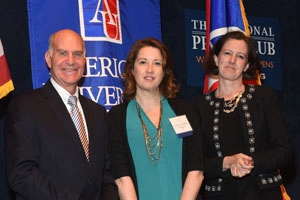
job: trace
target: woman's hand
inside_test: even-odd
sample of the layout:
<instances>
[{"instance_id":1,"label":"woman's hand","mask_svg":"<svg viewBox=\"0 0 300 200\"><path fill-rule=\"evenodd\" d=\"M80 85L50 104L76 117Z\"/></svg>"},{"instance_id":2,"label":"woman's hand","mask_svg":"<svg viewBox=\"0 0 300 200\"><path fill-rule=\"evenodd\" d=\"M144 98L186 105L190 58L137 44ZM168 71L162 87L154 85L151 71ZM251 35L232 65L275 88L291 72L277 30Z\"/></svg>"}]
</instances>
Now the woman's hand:
<instances>
[{"instance_id":1,"label":"woman's hand","mask_svg":"<svg viewBox=\"0 0 300 200\"><path fill-rule=\"evenodd\" d=\"M232 176L241 178L242 177L246 175L251 173L251 172L254 167L253 158L242 153L238 153L240 154L235 154L231 156L226 156L223 161L223 171L230 169Z\"/></svg>"}]
</instances>

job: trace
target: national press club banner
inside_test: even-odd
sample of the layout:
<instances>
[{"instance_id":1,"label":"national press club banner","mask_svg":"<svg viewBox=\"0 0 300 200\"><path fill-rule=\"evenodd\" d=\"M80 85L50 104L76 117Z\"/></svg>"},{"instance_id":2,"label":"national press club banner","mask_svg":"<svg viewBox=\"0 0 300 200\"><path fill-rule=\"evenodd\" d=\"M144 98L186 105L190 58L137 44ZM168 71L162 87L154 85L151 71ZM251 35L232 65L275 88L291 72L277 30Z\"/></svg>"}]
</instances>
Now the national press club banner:
<instances>
[{"instance_id":1,"label":"national press club banner","mask_svg":"<svg viewBox=\"0 0 300 200\"><path fill-rule=\"evenodd\" d=\"M123 88L122 82L120 76L123 72L124 65L127 54L131 46L136 40L148 37L154 37L161 40L160 5L158 0L149 1L133 0L62 0L58 1L48 0L27 0L30 41L32 71L33 87L36 88L41 87L50 77L44 58L45 53L48 48L48 39L51 34L61 29L71 29L81 34L85 42L87 51L86 70L84 74L84 80L80 87L80 93L98 103L104 106L109 110L113 106L119 104Z\"/></svg>"},{"instance_id":2,"label":"national press club banner","mask_svg":"<svg viewBox=\"0 0 300 200\"><path fill-rule=\"evenodd\" d=\"M280 40L280 34L279 19L248 16L247 17L249 24L249 29L251 37L255 40L257 49L261 63L261 71L260 75L262 84L270 86L277 90L282 90L282 70ZM203 67L203 63L205 58L206 32L206 28L205 11L190 9L185 10L185 19L187 62L187 77L189 86L204 86L205 78L205 71Z\"/></svg>"}]
</instances>

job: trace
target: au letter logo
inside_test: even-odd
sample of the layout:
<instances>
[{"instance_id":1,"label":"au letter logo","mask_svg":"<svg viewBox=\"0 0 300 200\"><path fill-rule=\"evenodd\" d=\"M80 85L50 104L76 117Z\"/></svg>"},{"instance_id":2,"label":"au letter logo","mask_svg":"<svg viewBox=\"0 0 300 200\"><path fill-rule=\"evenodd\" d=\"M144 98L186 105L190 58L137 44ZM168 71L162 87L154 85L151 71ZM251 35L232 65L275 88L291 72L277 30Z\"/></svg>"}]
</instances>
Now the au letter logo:
<instances>
[{"instance_id":1,"label":"au letter logo","mask_svg":"<svg viewBox=\"0 0 300 200\"><path fill-rule=\"evenodd\" d=\"M79 7L80 27L81 35L85 41L105 41L122 44L121 23L119 5L119 0L78 0Z\"/></svg>"}]
</instances>

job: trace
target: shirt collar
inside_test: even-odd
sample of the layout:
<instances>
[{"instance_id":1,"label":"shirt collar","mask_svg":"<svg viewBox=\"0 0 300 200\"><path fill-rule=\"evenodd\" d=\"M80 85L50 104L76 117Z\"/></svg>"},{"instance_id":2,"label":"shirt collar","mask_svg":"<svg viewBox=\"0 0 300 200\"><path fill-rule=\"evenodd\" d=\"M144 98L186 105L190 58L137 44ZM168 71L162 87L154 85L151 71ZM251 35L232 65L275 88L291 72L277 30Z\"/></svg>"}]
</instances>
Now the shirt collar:
<instances>
[{"instance_id":1,"label":"shirt collar","mask_svg":"<svg viewBox=\"0 0 300 200\"><path fill-rule=\"evenodd\" d=\"M54 88L55 88L59 95L62 99L65 104L68 102L69 95L70 97L71 95L67 90L66 90L62 87L51 77L50 80ZM74 95L72 96L76 96L77 98L79 97L78 88L79 87L77 87Z\"/></svg>"}]
</instances>

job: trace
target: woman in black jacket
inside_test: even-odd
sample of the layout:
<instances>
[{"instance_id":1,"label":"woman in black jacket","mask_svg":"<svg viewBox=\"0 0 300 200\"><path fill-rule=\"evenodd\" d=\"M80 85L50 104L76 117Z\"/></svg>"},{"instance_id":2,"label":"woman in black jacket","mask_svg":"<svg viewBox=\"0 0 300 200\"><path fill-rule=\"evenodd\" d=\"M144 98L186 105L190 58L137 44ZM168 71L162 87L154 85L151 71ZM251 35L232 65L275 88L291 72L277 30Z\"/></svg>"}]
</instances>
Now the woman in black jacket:
<instances>
[{"instance_id":1,"label":"woman in black jacket","mask_svg":"<svg viewBox=\"0 0 300 200\"><path fill-rule=\"evenodd\" d=\"M284 124L284 121L275 92L270 87L255 85L246 85L244 80L255 79L259 64L254 41L249 37L245 36L243 32L235 31L223 35L215 44L205 65L206 69L212 74L219 76L219 85L217 89L198 98L195 103L199 116L199 121L203 138L204 153L205 159L205 183L203 183L203 189L205 194L205 198L211 200L222 200L226 199L235 200L282 200L280 185L282 184L282 178L279 169L287 164L291 157L292 152L288 133Z\"/></svg>"}]
</instances>

